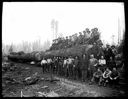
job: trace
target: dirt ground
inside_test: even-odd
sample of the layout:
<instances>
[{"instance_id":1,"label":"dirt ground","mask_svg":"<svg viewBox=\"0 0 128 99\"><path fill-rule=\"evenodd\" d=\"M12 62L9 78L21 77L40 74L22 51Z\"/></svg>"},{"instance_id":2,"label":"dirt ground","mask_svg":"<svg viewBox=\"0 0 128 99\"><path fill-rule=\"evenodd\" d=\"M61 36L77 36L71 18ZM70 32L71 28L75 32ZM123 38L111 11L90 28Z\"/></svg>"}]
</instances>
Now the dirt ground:
<instances>
[{"instance_id":1,"label":"dirt ground","mask_svg":"<svg viewBox=\"0 0 128 99\"><path fill-rule=\"evenodd\" d=\"M109 86L105 87L101 86L96 85L98 84L89 85L88 82L89 81L84 82L68 79L67 79L63 77L59 77L55 75L53 75L53 78L57 80L51 82L50 79L51 75L49 73L45 74L42 73L42 68L35 65L23 64L19 63L15 63L17 70L13 71L2 72L2 93L3 97L102 97L125 96L125 91L123 87L121 86L115 86L117 87ZM32 76L32 74L36 73L37 72L40 77L40 80L33 84L29 85L25 85L21 83L25 78ZM6 76L10 77L14 79L19 83L14 82L10 82L7 80L3 78Z\"/></svg>"}]
</instances>

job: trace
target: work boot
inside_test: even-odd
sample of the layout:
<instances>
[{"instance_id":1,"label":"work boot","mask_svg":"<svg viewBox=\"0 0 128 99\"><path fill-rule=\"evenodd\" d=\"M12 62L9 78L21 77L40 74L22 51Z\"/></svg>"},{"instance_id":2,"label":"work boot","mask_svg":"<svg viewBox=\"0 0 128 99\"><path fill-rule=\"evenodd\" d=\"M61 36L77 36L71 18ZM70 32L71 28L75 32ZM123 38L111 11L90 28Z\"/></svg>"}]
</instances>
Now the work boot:
<instances>
[{"instance_id":1,"label":"work boot","mask_svg":"<svg viewBox=\"0 0 128 99\"><path fill-rule=\"evenodd\" d=\"M106 82L102 85L105 87L106 87Z\"/></svg>"}]
</instances>

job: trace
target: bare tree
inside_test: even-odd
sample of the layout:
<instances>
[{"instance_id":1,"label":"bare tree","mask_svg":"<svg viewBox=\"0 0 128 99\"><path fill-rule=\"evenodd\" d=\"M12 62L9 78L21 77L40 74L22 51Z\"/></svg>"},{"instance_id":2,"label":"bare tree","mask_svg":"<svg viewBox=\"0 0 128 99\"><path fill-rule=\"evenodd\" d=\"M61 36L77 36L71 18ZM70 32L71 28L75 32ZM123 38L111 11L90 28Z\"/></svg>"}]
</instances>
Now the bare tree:
<instances>
[{"instance_id":1,"label":"bare tree","mask_svg":"<svg viewBox=\"0 0 128 99\"><path fill-rule=\"evenodd\" d=\"M9 54L13 52L13 45L12 43L8 51L9 53Z\"/></svg>"}]
</instances>

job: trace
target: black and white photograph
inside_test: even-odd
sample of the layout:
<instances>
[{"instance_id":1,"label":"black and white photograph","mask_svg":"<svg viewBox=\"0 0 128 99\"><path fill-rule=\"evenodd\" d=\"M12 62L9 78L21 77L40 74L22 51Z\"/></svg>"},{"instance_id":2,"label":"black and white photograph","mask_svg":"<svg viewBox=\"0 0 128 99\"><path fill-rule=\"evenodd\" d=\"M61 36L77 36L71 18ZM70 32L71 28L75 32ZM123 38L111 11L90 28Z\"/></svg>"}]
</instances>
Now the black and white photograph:
<instances>
[{"instance_id":1,"label":"black and white photograph","mask_svg":"<svg viewBox=\"0 0 128 99\"><path fill-rule=\"evenodd\" d=\"M125 35L125 3L123 2L3 2L2 11L2 78L2 97L126 97L126 90L127 86L125 74L126 74L124 53L123 51L124 47Z\"/></svg>"}]
</instances>

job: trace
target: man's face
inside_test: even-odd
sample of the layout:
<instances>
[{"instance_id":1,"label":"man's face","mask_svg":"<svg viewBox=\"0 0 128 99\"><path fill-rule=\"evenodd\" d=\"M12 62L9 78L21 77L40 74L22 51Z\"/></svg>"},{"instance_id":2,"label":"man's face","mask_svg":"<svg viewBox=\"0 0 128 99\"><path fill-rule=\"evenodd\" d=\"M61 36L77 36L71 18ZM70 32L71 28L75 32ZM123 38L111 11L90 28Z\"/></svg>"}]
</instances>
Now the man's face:
<instances>
[{"instance_id":1,"label":"man's face","mask_svg":"<svg viewBox=\"0 0 128 99\"><path fill-rule=\"evenodd\" d=\"M110 60L112 60L112 57L110 57Z\"/></svg>"},{"instance_id":2,"label":"man's face","mask_svg":"<svg viewBox=\"0 0 128 99\"><path fill-rule=\"evenodd\" d=\"M100 71L99 67L97 70L98 71Z\"/></svg>"},{"instance_id":3,"label":"man's face","mask_svg":"<svg viewBox=\"0 0 128 99\"><path fill-rule=\"evenodd\" d=\"M91 58L94 58L94 55L91 55Z\"/></svg>"},{"instance_id":4,"label":"man's face","mask_svg":"<svg viewBox=\"0 0 128 99\"><path fill-rule=\"evenodd\" d=\"M109 71L109 68L107 68L106 71Z\"/></svg>"},{"instance_id":5,"label":"man's face","mask_svg":"<svg viewBox=\"0 0 128 99\"><path fill-rule=\"evenodd\" d=\"M113 68L114 71L116 71L116 68Z\"/></svg>"},{"instance_id":6,"label":"man's face","mask_svg":"<svg viewBox=\"0 0 128 99\"><path fill-rule=\"evenodd\" d=\"M90 32L91 31L87 31L88 35Z\"/></svg>"},{"instance_id":7,"label":"man's face","mask_svg":"<svg viewBox=\"0 0 128 99\"><path fill-rule=\"evenodd\" d=\"M111 47L109 46L111 45L107 45L107 48Z\"/></svg>"},{"instance_id":8,"label":"man's face","mask_svg":"<svg viewBox=\"0 0 128 99\"><path fill-rule=\"evenodd\" d=\"M103 55L102 57L101 55L101 59L104 59Z\"/></svg>"}]
</instances>

